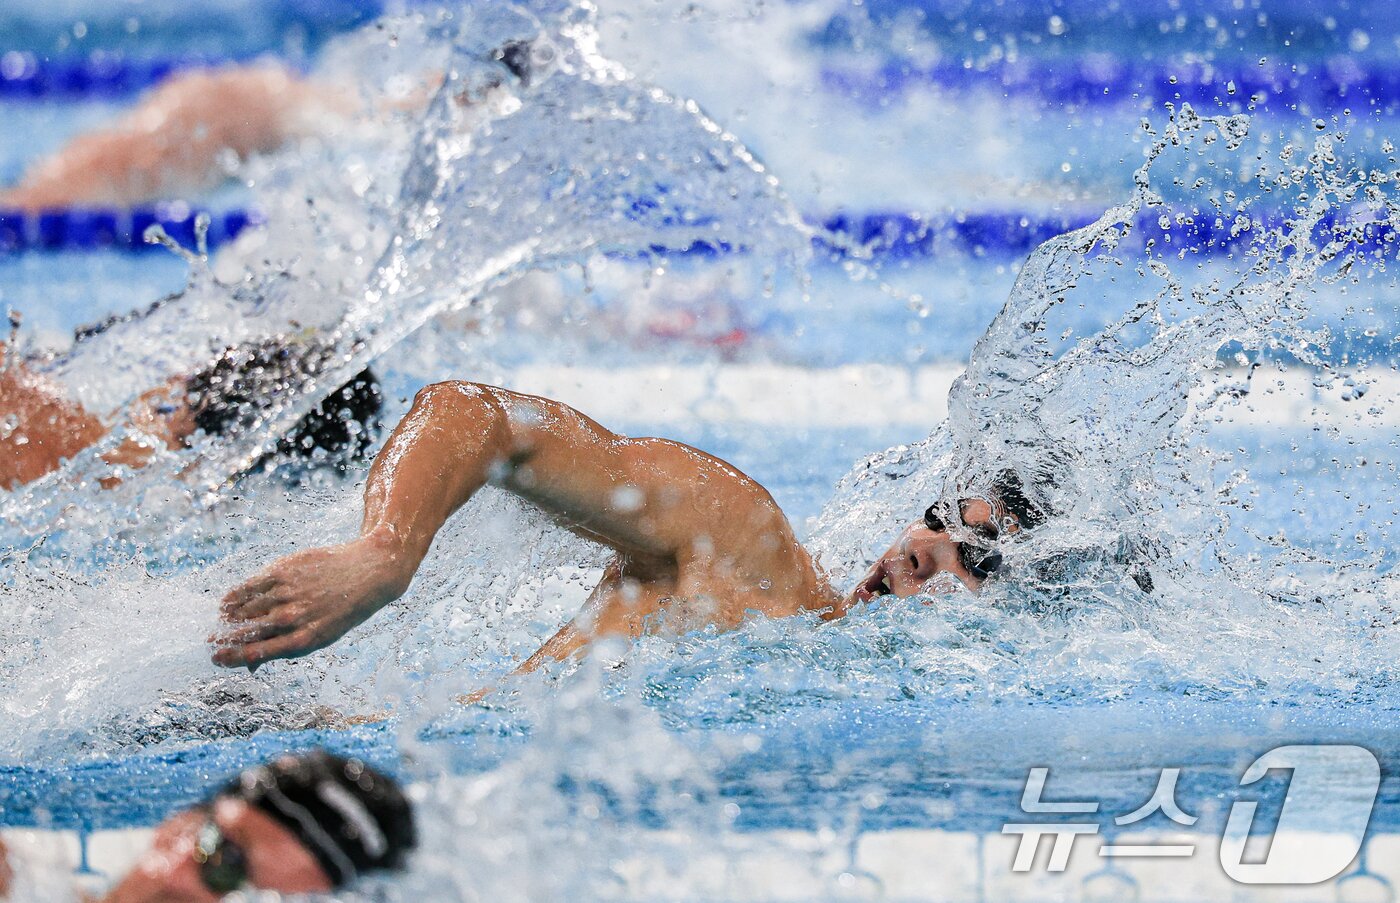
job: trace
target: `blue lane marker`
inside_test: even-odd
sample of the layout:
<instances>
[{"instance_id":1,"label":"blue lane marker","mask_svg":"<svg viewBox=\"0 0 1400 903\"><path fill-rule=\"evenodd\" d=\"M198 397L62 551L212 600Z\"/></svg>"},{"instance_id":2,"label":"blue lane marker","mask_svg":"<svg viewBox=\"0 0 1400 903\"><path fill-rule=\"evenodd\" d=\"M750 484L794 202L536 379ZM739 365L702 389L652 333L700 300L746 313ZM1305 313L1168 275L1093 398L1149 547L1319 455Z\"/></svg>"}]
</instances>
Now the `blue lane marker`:
<instances>
[{"instance_id":1,"label":"blue lane marker","mask_svg":"<svg viewBox=\"0 0 1400 903\"><path fill-rule=\"evenodd\" d=\"M0 54L0 99L62 99L111 98L128 96L157 84L177 71L212 67L230 62L230 58L204 55L193 55L159 58L129 58L120 55L100 52L84 58L44 59L29 51L11 51Z\"/></svg>"},{"instance_id":2,"label":"blue lane marker","mask_svg":"<svg viewBox=\"0 0 1400 903\"><path fill-rule=\"evenodd\" d=\"M1365 102L1384 107L1400 102L1400 61L1360 60L1351 54L1291 63L1282 59L1195 61L1145 60L1092 52L1073 57L1025 58L981 62L954 58L927 65L895 60L875 68L827 66L819 76L824 87L875 104L887 102L890 95L924 85L953 90L991 89L1009 96L1022 96L1054 103L1093 104L1130 102L1136 99L1187 101L1200 104L1221 100L1288 106L1299 104L1333 106ZM56 99L111 98L128 96L155 85L177 71L227 64L237 58L202 55L138 58L100 51L86 57L42 58L31 51L0 52L0 99Z\"/></svg>"},{"instance_id":3,"label":"blue lane marker","mask_svg":"<svg viewBox=\"0 0 1400 903\"><path fill-rule=\"evenodd\" d=\"M886 261L962 256L1008 259L1023 256L1047 239L1093 222L1098 214L1045 215L1011 212L977 212L931 217L913 213L842 213L808 220L821 233L813 241L819 256L835 260L863 257ZM89 251L146 252L158 246L143 242L146 228L157 223L176 241L189 249L195 246L195 218L201 211L182 202L130 210L58 210L32 214L14 210L0 210L0 254ZM1183 250L1206 254L1226 254L1252 241L1260 228L1272 229L1284 224L1284 211L1259 211L1239 230L1210 211L1193 215L1187 223L1172 219L1163 227L1161 209L1143 212L1126 241L1139 249L1148 241L1162 254ZM265 220L257 211L235 209L210 213L209 248L214 249ZM678 252L658 244L648 249L650 254L713 258L746 251L741 247L719 242L699 242ZM1371 223L1359 245L1367 252L1394 252L1397 235L1387 224ZM1315 240L1337 228L1339 218L1329 213L1316 227Z\"/></svg>"},{"instance_id":4,"label":"blue lane marker","mask_svg":"<svg viewBox=\"0 0 1400 903\"><path fill-rule=\"evenodd\" d=\"M235 209L223 212L203 211L185 204L175 203L123 210L109 209L71 209L28 213L16 210L0 210L0 255L35 252L110 250L128 252L142 252L159 246L147 244L143 237L147 228L157 223L182 246L195 247L195 218L202 211L210 214L208 242L211 249L231 240L246 228L262 224L264 218L255 211Z\"/></svg>"}]
</instances>

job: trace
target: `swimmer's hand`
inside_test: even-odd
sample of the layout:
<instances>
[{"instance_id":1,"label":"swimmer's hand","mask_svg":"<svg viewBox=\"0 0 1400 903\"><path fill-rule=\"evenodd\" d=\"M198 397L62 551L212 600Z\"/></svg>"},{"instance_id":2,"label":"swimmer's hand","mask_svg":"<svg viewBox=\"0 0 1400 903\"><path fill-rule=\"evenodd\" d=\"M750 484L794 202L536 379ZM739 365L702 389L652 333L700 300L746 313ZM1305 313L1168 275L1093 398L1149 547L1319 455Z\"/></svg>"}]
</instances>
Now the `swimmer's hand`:
<instances>
[{"instance_id":1,"label":"swimmer's hand","mask_svg":"<svg viewBox=\"0 0 1400 903\"><path fill-rule=\"evenodd\" d=\"M222 599L221 614L226 626L211 637L213 663L223 667L247 667L251 670L270 660L297 657L328 646L407 590L413 571L405 568L393 545L371 534L341 545L306 550L282 558L231 591Z\"/></svg>"}]
</instances>

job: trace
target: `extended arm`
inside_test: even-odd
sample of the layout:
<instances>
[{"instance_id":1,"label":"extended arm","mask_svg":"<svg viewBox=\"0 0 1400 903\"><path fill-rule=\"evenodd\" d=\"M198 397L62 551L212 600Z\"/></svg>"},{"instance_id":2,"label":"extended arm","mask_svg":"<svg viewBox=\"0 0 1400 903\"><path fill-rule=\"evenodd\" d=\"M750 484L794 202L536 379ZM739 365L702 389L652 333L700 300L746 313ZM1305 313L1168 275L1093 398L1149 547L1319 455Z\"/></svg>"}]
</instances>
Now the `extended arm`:
<instances>
[{"instance_id":1,"label":"extended arm","mask_svg":"<svg viewBox=\"0 0 1400 903\"><path fill-rule=\"evenodd\" d=\"M541 508L566 528L617 550L620 559L640 572L675 572L677 563L715 547L721 529L737 536L748 529L788 530L786 521L763 489L723 462L684 445L661 439L631 439L608 431L574 409L555 401L470 383L442 383L423 390L378 457L369 475L361 535L347 544L301 552L278 561L230 593L223 603L230 629L216 639L215 663L227 666L256 665L271 659L297 656L327 645L405 592L443 522L489 480Z\"/></svg>"},{"instance_id":2,"label":"extended arm","mask_svg":"<svg viewBox=\"0 0 1400 903\"><path fill-rule=\"evenodd\" d=\"M33 210L79 205L129 205L205 186L218 178L219 154L231 152L240 158L275 149L297 134L308 110L340 101L277 64L257 65L179 73L150 93L112 125L80 136L29 170L12 190L0 195L0 205Z\"/></svg>"}]
</instances>

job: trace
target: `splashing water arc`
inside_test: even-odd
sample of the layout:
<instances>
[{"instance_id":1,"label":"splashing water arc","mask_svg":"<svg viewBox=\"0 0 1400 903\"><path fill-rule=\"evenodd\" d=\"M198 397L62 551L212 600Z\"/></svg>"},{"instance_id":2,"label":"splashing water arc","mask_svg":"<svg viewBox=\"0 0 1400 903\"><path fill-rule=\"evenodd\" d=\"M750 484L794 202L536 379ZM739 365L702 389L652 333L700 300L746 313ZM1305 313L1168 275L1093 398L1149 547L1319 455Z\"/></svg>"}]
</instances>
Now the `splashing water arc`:
<instances>
[{"instance_id":1,"label":"splashing water arc","mask_svg":"<svg viewBox=\"0 0 1400 903\"><path fill-rule=\"evenodd\" d=\"M242 433L197 448L194 467L183 479L215 491L273 446L276 435L316 405L326 386L339 385L386 349L443 312L479 303L483 293L529 271L580 263L599 253L661 258L698 247L747 249L780 265L801 263L810 253L810 231L763 167L738 141L689 101L642 82L598 52L592 5L559 2L522 7L492 4L464 12L442 84L413 142L394 209L392 235L363 292L348 291L285 271L256 274L251 281L227 288L197 264L187 290L129 326L146 334L160 330L163 341L139 362L120 352L132 329L111 329L47 366L48 374L69 385L95 410L114 411L141 389L190 371L225 347L269 334L311 332L338 352ZM34 514L55 482L81 483L101 448L78 458L73 473L6 501L6 520L44 527L54 521ZM497 49L511 44L529 47L529 69L520 77L497 59ZM147 485L168 480L175 470L158 466L131 479Z\"/></svg>"},{"instance_id":2,"label":"splashing water arc","mask_svg":"<svg viewBox=\"0 0 1400 903\"><path fill-rule=\"evenodd\" d=\"M1345 406L1389 367L1359 351L1332 349L1332 334L1312 302L1320 286L1347 287L1362 270L1384 271L1396 224L1391 175L1346 162L1342 133L1319 135L1305 154L1285 145L1275 160L1247 145L1250 123L1245 116L1201 117L1185 105L1152 138L1129 198L1088 226L1041 244L1022 267L1008 301L976 344L967 369L950 390L947 423L919 445L896 447L856 465L825 508L815 541L828 568L852 576L880 551L881 527L916 519L926 505L951 500L984 493L1000 471L1015 470L1033 503L1057 516L1035 531L1035 543L1011 543L1006 555L1019 577L1006 602L1092 620L1094 610L1145 631L1177 659L1207 631L1222 638L1223 659L1186 667L1216 693L1249 650L1302 646L1276 669L1245 665L1251 685L1270 674L1279 693L1310 679L1345 687L1348 665L1371 675L1367 686L1385 685L1394 671L1393 640L1372 632L1357 646L1344 621L1386 619L1395 586L1374 554L1364 549L1308 548L1288 542L1287 518L1306 512L1285 488L1251 478L1247 453L1232 439L1235 421L1315 392L1333 392L1342 412L1327 429L1348 443L1388 441L1386 403ZM1199 242L1183 247L1135 231L1144 211L1159 213L1163 224L1199 223ZM1318 645L1289 643L1305 598L1323 605L1306 620ZM1254 209L1266 197L1292 204L1284 221L1267 222ZM1124 649L1113 652L1115 681L1144 671ZM1232 243L1224 264L1197 255L1211 241ZM1074 640L1087 649L1109 642L1113 632ZM1258 188L1232 204L1225 200L1247 180ZM1081 326L1086 305L1098 327ZM1163 169L1171 179L1165 191L1156 184ZM1030 678L1029 657L1014 670Z\"/></svg>"},{"instance_id":3,"label":"splashing water arc","mask_svg":"<svg viewBox=\"0 0 1400 903\"><path fill-rule=\"evenodd\" d=\"M598 252L662 255L701 244L739 246L795 260L807 252L806 233L800 217L778 190L776 182L744 148L691 103L644 84L597 53L591 5L558 4L551 19L510 7L467 16L460 31L472 41L457 48L448 77L434 100L405 175L400 226L362 301L349 308L334 340L347 351L344 365L318 377L318 384L337 385L374 357L439 313L476 302L484 291L528 270L577 263ZM513 40L529 45L531 64L524 84L502 93L504 74L491 52ZM306 401L279 414L273 427L293 423L313 402Z\"/></svg>"}]
</instances>

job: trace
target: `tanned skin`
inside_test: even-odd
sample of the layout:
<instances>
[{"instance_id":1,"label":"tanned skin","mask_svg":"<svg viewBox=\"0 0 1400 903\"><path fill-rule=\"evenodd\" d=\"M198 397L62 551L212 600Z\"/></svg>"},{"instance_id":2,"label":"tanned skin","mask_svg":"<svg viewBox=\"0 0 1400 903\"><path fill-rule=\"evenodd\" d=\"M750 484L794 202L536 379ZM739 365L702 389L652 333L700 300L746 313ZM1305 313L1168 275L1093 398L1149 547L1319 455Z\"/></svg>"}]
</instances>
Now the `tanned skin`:
<instances>
[{"instance_id":1,"label":"tanned skin","mask_svg":"<svg viewBox=\"0 0 1400 903\"><path fill-rule=\"evenodd\" d=\"M100 903L214 903L223 898L209 891L201 878L194 854L199 830L206 821L214 821L224 836L237 845L246 856L250 886L287 895L330 893L332 881L305 845L287 828L263 812L239 799L223 797L207 806L176 813L156 828L151 845L132 869L103 899Z\"/></svg>"},{"instance_id":2,"label":"tanned skin","mask_svg":"<svg viewBox=\"0 0 1400 903\"><path fill-rule=\"evenodd\" d=\"M57 469L68 459L101 440L109 431L107 426L76 402L66 398L57 386L27 368L21 360L7 358L9 347L0 342L0 490L10 490L44 476ZM138 468L145 465L156 451L157 442L172 450L180 448L195 429L194 417L179 390L180 379L145 392L130 406L125 423L137 433L101 456L109 464ZM121 481L113 476L99 481L107 489Z\"/></svg>"},{"instance_id":3,"label":"tanned skin","mask_svg":"<svg viewBox=\"0 0 1400 903\"><path fill-rule=\"evenodd\" d=\"M13 882L14 876L8 857L8 851L3 842L0 840L0 900L8 899Z\"/></svg>"},{"instance_id":4,"label":"tanned skin","mask_svg":"<svg viewBox=\"0 0 1400 903\"><path fill-rule=\"evenodd\" d=\"M216 186L229 175L223 162L230 156L239 161L274 151L298 139L329 134L328 127L361 108L362 98L342 85L308 79L277 62L264 62L179 72L144 94L137 103L110 123L75 137L61 148L28 168L14 186L0 192L0 206L31 211L93 205L125 206L202 191ZM420 72L421 86L404 98L380 100L374 109L380 114L423 109L442 80L442 72Z\"/></svg>"},{"instance_id":5,"label":"tanned skin","mask_svg":"<svg viewBox=\"0 0 1400 903\"><path fill-rule=\"evenodd\" d=\"M594 640L604 637L634 638L660 627L679 632L710 626L732 630L754 614L782 617L810 610L829 620L842 617L853 604L883 593L917 595L937 573L950 573L975 590L981 583L962 566L956 541L919 523L910 524L849 596L834 590L767 491L730 464L674 440L620 436L563 403L477 383L446 382L426 387L388 440L369 473L361 535L348 543L298 552L280 559L227 594L221 605L226 627L211 639L215 664L254 668L269 660L295 657L325 647L405 593L443 523L485 484L497 485L542 510L562 527L612 549L614 556L580 613L516 670L523 673L579 654ZM979 499L963 504L963 519L970 524L1004 514Z\"/></svg>"},{"instance_id":6,"label":"tanned skin","mask_svg":"<svg viewBox=\"0 0 1400 903\"><path fill-rule=\"evenodd\" d=\"M149 92L136 106L106 127L76 137L61 150L30 168L13 188L0 194L0 206L34 210L96 204L122 206L209 187L223 177L218 165L220 154L231 153L240 159L273 150L309 131L310 113L348 104L344 98L310 83L280 64L263 63L179 73Z\"/></svg>"}]
</instances>

